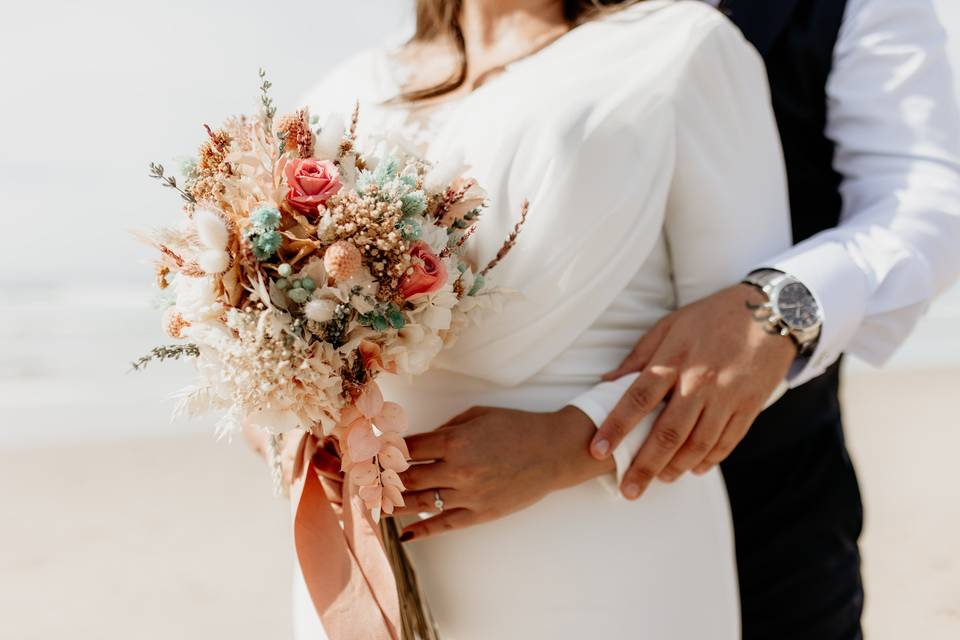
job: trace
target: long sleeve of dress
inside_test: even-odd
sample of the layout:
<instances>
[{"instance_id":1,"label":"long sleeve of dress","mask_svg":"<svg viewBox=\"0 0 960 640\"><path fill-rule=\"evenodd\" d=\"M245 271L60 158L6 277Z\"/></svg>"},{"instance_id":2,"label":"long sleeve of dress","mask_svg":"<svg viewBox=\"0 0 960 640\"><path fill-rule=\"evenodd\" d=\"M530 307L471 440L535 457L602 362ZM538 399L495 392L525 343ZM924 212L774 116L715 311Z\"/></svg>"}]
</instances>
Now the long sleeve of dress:
<instances>
[{"instance_id":1,"label":"long sleeve of dress","mask_svg":"<svg viewBox=\"0 0 960 640\"><path fill-rule=\"evenodd\" d=\"M785 169L762 59L733 26L718 16L705 21L699 46L693 48L674 90L676 161L663 229L669 248L677 304L681 306L713 293L738 280L763 258L789 248L791 241ZM633 376L609 383L602 383L572 401L599 426L633 380ZM654 416L635 428L614 452L618 484L647 435Z\"/></svg>"}]
</instances>

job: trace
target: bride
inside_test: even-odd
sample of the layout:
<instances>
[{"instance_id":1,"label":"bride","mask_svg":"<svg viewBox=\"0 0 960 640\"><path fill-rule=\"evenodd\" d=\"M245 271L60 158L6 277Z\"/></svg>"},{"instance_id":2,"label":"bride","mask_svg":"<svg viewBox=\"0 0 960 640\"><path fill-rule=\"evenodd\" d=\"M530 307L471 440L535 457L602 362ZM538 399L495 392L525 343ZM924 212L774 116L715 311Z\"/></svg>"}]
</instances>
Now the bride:
<instances>
[{"instance_id":1,"label":"bride","mask_svg":"<svg viewBox=\"0 0 960 640\"><path fill-rule=\"evenodd\" d=\"M403 537L444 640L624 638L732 640L739 637L738 600L731 522L720 472L653 486L637 503L621 499L612 488L649 428L651 418L605 462L587 453L591 435L631 380L597 385L600 374L615 367L643 333L668 312L734 282L790 242L783 164L761 59L723 15L697 1L485 0L417 0L416 36L401 48L366 52L334 70L309 99L312 112L349 111L359 97L363 130L403 132L431 159L461 157L491 197L474 246L478 263L494 254L526 197L531 201L529 219L517 247L499 268L498 283L521 294L442 357L439 372L410 381L381 377L384 395L408 408L414 434L407 439L415 465L403 476L408 506L402 511ZM302 582L296 595L298 639L326 637ZM320 453L314 463L335 482L338 462Z\"/></svg>"}]
</instances>

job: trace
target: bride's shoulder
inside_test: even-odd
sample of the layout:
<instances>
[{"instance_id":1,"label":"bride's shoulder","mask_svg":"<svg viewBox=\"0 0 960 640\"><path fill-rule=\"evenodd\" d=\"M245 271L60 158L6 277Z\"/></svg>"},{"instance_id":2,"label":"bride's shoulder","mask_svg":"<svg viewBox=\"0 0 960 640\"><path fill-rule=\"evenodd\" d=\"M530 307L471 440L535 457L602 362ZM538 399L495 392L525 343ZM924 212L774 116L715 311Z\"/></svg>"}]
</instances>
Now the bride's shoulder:
<instances>
[{"instance_id":1,"label":"bride's shoulder","mask_svg":"<svg viewBox=\"0 0 960 640\"><path fill-rule=\"evenodd\" d=\"M671 41L690 54L696 54L700 49L721 46L728 42L738 47L744 45L745 41L740 31L724 14L703 0L646 0L635 3L620 11L609 14L601 20L618 29L644 31L646 36L653 32L662 40L655 45L663 50L665 40Z\"/></svg>"}]
</instances>

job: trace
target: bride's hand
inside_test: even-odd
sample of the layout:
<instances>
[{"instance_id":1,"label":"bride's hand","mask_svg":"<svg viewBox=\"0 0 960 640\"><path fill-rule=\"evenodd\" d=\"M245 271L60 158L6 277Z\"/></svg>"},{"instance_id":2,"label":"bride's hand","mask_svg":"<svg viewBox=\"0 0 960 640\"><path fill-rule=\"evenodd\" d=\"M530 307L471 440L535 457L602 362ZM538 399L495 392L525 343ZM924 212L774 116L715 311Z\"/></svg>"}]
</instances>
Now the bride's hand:
<instances>
[{"instance_id":1,"label":"bride's hand","mask_svg":"<svg viewBox=\"0 0 960 640\"><path fill-rule=\"evenodd\" d=\"M405 527L401 540L417 539L499 518L534 504L552 491L575 485L613 470L615 465L609 460L599 461L590 456L587 447L595 431L592 421L575 407L565 407L558 412L539 413L476 406L432 432L409 436L407 442L414 465L400 476L407 490L404 494L406 506L397 510L397 514L436 513L437 492L444 505L440 514Z\"/></svg>"}]
</instances>

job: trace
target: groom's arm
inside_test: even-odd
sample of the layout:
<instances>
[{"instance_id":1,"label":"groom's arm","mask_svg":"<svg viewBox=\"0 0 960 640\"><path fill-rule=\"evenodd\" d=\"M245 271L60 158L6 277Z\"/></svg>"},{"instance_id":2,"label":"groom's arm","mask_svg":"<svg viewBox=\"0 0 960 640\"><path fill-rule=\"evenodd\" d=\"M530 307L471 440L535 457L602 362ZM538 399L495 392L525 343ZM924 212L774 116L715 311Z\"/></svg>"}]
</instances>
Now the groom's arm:
<instances>
[{"instance_id":1,"label":"groom's arm","mask_svg":"<svg viewBox=\"0 0 960 640\"><path fill-rule=\"evenodd\" d=\"M757 266L772 267L797 277L814 293L824 313L823 331L812 355L795 363L787 380L794 386L820 374L845 351L881 365L902 343L934 296L955 281L960 268L960 127L943 32L930 2L904 3L893 0L853 0L842 31L828 88L828 134L837 144L836 166L843 176L844 213L840 224ZM669 482L690 469L702 472L726 458L746 433L768 395L789 370L788 339L761 335L744 302L754 292L741 284L671 314L646 336L611 378L642 371L601 425L591 446L595 457L607 457L640 420L668 397L669 402L639 450L621 485L627 497L637 498L656 476ZM721 320L703 323L703 317Z\"/></svg>"}]
</instances>

